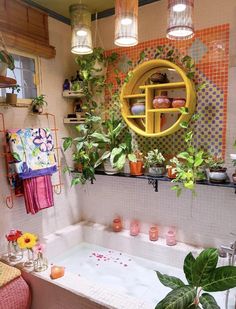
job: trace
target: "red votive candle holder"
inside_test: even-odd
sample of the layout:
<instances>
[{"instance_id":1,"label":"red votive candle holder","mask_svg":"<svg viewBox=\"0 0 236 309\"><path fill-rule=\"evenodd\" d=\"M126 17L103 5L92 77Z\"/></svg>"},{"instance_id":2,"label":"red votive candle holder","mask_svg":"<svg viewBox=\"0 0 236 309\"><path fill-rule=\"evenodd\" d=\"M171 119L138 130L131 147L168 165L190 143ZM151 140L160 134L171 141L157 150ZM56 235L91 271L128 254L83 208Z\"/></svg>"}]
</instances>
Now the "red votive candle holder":
<instances>
[{"instance_id":1,"label":"red votive candle holder","mask_svg":"<svg viewBox=\"0 0 236 309\"><path fill-rule=\"evenodd\" d=\"M139 221L135 220L133 220L132 222L131 220L130 227L130 235L133 236L137 236L139 234L140 230L140 225Z\"/></svg>"},{"instance_id":2,"label":"red votive candle holder","mask_svg":"<svg viewBox=\"0 0 236 309\"><path fill-rule=\"evenodd\" d=\"M149 230L149 237L150 241L157 241L158 239L158 227L156 226L151 226Z\"/></svg>"},{"instance_id":3,"label":"red votive candle holder","mask_svg":"<svg viewBox=\"0 0 236 309\"><path fill-rule=\"evenodd\" d=\"M113 221L113 225L112 225L114 233L115 232L120 232L122 229L122 223L120 218L115 218Z\"/></svg>"},{"instance_id":4,"label":"red votive candle holder","mask_svg":"<svg viewBox=\"0 0 236 309\"><path fill-rule=\"evenodd\" d=\"M173 246L177 244L176 238L176 234L175 231L171 230L169 230L166 235L166 244L169 246Z\"/></svg>"}]
</instances>

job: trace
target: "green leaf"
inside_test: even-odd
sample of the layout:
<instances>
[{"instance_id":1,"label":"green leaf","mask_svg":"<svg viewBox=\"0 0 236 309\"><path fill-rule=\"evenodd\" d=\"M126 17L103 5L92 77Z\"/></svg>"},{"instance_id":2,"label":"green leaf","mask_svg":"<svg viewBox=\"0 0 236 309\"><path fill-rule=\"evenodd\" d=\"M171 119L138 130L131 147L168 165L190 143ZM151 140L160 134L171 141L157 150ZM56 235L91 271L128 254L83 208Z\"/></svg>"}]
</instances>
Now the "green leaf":
<instances>
[{"instance_id":1,"label":"green leaf","mask_svg":"<svg viewBox=\"0 0 236 309\"><path fill-rule=\"evenodd\" d=\"M197 258L193 266L193 281L195 286L203 286L205 282L209 282L209 278L212 273L212 271L216 268L218 260L218 250L214 248L208 248L210 249L203 250Z\"/></svg>"},{"instance_id":2,"label":"green leaf","mask_svg":"<svg viewBox=\"0 0 236 309\"><path fill-rule=\"evenodd\" d=\"M94 165L94 168L98 167L103 161L110 157L111 153L110 151L105 151L107 152L104 152L102 156L98 159Z\"/></svg>"},{"instance_id":3,"label":"green leaf","mask_svg":"<svg viewBox=\"0 0 236 309\"><path fill-rule=\"evenodd\" d=\"M159 273L161 272L155 271L160 281L163 285L172 289L174 289L185 286L185 285L180 279L173 276L166 275L164 274Z\"/></svg>"},{"instance_id":4,"label":"green leaf","mask_svg":"<svg viewBox=\"0 0 236 309\"><path fill-rule=\"evenodd\" d=\"M185 275L187 280L190 285L194 285L193 276L193 266L195 262L195 258L194 258L192 253L190 252L186 257L184 261L184 265L183 267Z\"/></svg>"},{"instance_id":5,"label":"green leaf","mask_svg":"<svg viewBox=\"0 0 236 309\"><path fill-rule=\"evenodd\" d=\"M171 187L171 190L176 191L177 196L178 198L181 194L182 190L180 186L178 185L174 185L176 186Z\"/></svg>"},{"instance_id":6,"label":"green leaf","mask_svg":"<svg viewBox=\"0 0 236 309\"><path fill-rule=\"evenodd\" d=\"M183 152L177 155L178 159L179 158L188 160L189 158L190 157L188 152Z\"/></svg>"},{"instance_id":7,"label":"green leaf","mask_svg":"<svg viewBox=\"0 0 236 309\"><path fill-rule=\"evenodd\" d=\"M202 286L203 291L212 292L223 291L236 287L236 267L234 266L225 266L217 268L216 268L207 281L206 280Z\"/></svg>"},{"instance_id":8,"label":"green leaf","mask_svg":"<svg viewBox=\"0 0 236 309\"><path fill-rule=\"evenodd\" d=\"M181 113L181 114L185 115L189 113L189 109L186 107L183 107L179 108L179 109Z\"/></svg>"},{"instance_id":9,"label":"green leaf","mask_svg":"<svg viewBox=\"0 0 236 309\"><path fill-rule=\"evenodd\" d=\"M110 139L104 135L100 133L96 132L95 131L92 135L91 133L91 137L95 138L96 140L100 142L109 143L110 141Z\"/></svg>"},{"instance_id":10,"label":"green leaf","mask_svg":"<svg viewBox=\"0 0 236 309\"><path fill-rule=\"evenodd\" d=\"M120 170L124 167L126 160L126 156L123 152L119 157L117 161L113 164L115 168L116 168Z\"/></svg>"},{"instance_id":11,"label":"green leaf","mask_svg":"<svg viewBox=\"0 0 236 309\"><path fill-rule=\"evenodd\" d=\"M80 177L76 177L78 178L73 178L71 182L71 186L75 186L76 185L81 184L81 181Z\"/></svg>"},{"instance_id":12,"label":"green leaf","mask_svg":"<svg viewBox=\"0 0 236 309\"><path fill-rule=\"evenodd\" d=\"M64 151L65 151L72 146L73 140L71 137L65 137L67 138L62 138L64 139L63 146Z\"/></svg>"},{"instance_id":13,"label":"green leaf","mask_svg":"<svg viewBox=\"0 0 236 309\"><path fill-rule=\"evenodd\" d=\"M196 155L194 165L196 167L200 166L203 162L204 160L203 161L203 156L204 152L203 151L199 151Z\"/></svg>"},{"instance_id":14,"label":"green leaf","mask_svg":"<svg viewBox=\"0 0 236 309\"><path fill-rule=\"evenodd\" d=\"M185 129L189 128L188 127L188 123L186 121L182 121L181 123L180 121L180 126Z\"/></svg>"},{"instance_id":15,"label":"green leaf","mask_svg":"<svg viewBox=\"0 0 236 309\"><path fill-rule=\"evenodd\" d=\"M128 154L128 157L129 161L133 162L137 162L137 159L135 154Z\"/></svg>"},{"instance_id":16,"label":"green leaf","mask_svg":"<svg viewBox=\"0 0 236 309\"><path fill-rule=\"evenodd\" d=\"M200 302L202 305L204 309L220 309L220 308L217 303L213 296L209 294L205 293L203 293L200 298Z\"/></svg>"},{"instance_id":17,"label":"green leaf","mask_svg":"<svg viewBox=\"0 0 236 309\"><path fill-rule=\"evenodd\" d=\"M197 113L193 115L191 119L193 120L191 121L196 121L200 119L201 117L201 115Z\"/></svg>"},{"instance_id":18,"label":"green leaf","mask_svg":"<svg viewBox=\"0 0 236 309\"><path fill-rule=\"evenodd\" d=\"M21 159L18 153L17 152L13 152L12 155L15 160L19 162L21 161Z\"/></svg>"},{"instance_id":19,"label":"green leaf","mask_svg":"<svg viewBox=\"0 0 236 309\"><path fill-rule=\"evenodd\" d=\"M169 293L167 295L161 302L161 306L156 306L156 308L161 309L182 309L186 308L193 303L194 299L196 295L196 291L194 287L190 286L184 286L173 290Z\"/></svg>"}]
</instances>

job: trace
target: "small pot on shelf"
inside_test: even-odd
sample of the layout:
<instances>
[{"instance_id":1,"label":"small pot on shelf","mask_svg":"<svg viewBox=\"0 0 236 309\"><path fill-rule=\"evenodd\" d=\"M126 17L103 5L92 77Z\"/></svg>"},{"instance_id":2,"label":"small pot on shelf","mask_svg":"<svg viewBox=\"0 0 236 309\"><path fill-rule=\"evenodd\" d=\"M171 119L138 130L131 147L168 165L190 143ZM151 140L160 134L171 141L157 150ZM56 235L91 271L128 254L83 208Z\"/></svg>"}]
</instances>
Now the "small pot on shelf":
<instances>
[{"instance_id":1,"label":"small pot on shelf","mask_svg":"<svg viewBox=\"0 0 236 309\"><path fill-rule=\"evenodd\" d=\"M171 106L171 102L169 98L168 99L167 95L159 95L161 96L156 96L153 101L153 108L156 109L170 108Z\"/></svg>"},{"instance_id":2,"label":"small pot on shelf","mask_svg":"<svg viewBox=\"0 0 236 309\"><path fill-rule=\"evenodd\" d=\"M165 167L161 165L157 165L155 166L150 166L148 169L148 174L154 176L160 177L164 176L164 175L166 171Z\"/></svg>"},{"instance_id":3,"label":"small pot on shelf","mask_svg":"<svg viewBox=\"0 0 236 309\"><path fill-rule=\"evenodd\" d=\"M110 160L109 158L105 160L104 163L104 171L107 175L111 175L118 174L120 172L117 168L113 168L111 164Z\"/></svg>"},{"instance_id":4,"label":"small pot on shelf","mask_svg":"<svg viewBox=\"0 0 236 309\"><path fill-rule=\"evenodd\" d=\"M43 112L43 107L39 106L36 106L36 105L32 107L32 112L35 114L42 114Z\"/></svg>"},{"instance_id":5,"label":"small pot on shelf","mask_svg":"<svg viewBox=\"0 0 236 309\"><path fill-rule=\"evenodd\" d=\"M144 174L143 161L138 160L137 162L131 162L131 161L129 162L130 170L130 174L134 176L140 176Z\"/></svg>"},{"instance_id":6,"label":"small pot on shelf","mask_svg":"<svg viewBox=\"0 0 236 309\"><path fill-rule=\"evenodd\" d=\"M169 83L169 81L166 73L163 74L159 72L155 72L157 73L152 74L150 78L150 81L155 84L158 84Z\"/></svg>"},{"instance_id":7,"label":"small pot on shelf","mask_svg":"<svg viewBox=\"0 0 236 309\"><path fill-rule=\"evenodd\" d=\"M144 115L145 113L145 100L143 99L138 99L132 102L131 103L131 113L134 115Z\"/></svg>"},{"instance_id":8,"label":"small pot on shelf","mask_svg":"<svg viewBox=\"0 0 236 309\"><path fill-rule=\"evenodd\" d=\"M176 172L173 171L174 167L172 166L168 166L167 169L167 175L169 179L175 179L176 177Z\"/></svg>"},{"instance_id":9,"label":"small pot on shelf","mask_svg":"<svg viewBox=\"0 0 236 309\"><path fill-rule=\"evenodd\" d=\"M13 93L6 93L6 103L10 105L16 105L17 103L17 94Z\"/></svg>"},{"instance_id":10,"label":"small pot on shelf","mask_svg":"<svg viewBox=\"0 0 236 309\"><path fill-rule=\"evenodd\" d=\"M225 168L221 167L223 168L214 169L210 169L209 172L209 178L210 182L219 183L224 183L227 179L227 171L226 173L227 168Z\"/></svg>"},{"instance_id":11,"label":"small pot on shelf","mask_svg":"<svg viewBox=\"0 0 236 309\"><path fill-rule=\"evenodd\" d=\"M172 107L175 108L179 108L184 107L186 103L186 99L184 98L174 98L172 102Z\"/></svg>"}]
</instances>

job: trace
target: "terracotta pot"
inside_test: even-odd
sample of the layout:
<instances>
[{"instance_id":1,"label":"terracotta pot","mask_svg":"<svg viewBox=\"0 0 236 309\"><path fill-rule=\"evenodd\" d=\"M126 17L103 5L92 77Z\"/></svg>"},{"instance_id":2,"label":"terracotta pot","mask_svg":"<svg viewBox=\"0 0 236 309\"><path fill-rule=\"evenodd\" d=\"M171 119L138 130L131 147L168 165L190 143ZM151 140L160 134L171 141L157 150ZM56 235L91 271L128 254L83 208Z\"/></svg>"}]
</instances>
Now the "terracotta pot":
<instances>
[{"instance_id":1,"label":"terracotta pot","mask_svg":"<svg viewBox=\"0 0 236 309\"><path fill-rule=\"evenodd\" d=\"M168 108L171 106L171 103L168 97L166 96L156 96L153 101L153 106L155 109Z\"/></svg>"},{"instance_id":2,"label":"terracotta pot","mask_svg":"<svg viewBox=\"0 0 236 309\"><path fill-rule=\"evenodd\" d=\"M226 172L227 168L220 168L222 169L213 170L215 169L210 169L209 174L209 180L212 182L220 183L224 183L225 182L227 178L227 174Z\"/></svg>"},{"instance_id":3,"label":"terracotta pot","mask_svg":"<svg viewBox=\"0 0 236 309\"><path fill-rule=\"evenodd\" d=\"M130 174L136 176L140 176L144 174L144 172L143 161L131 162L131 161L129 162L130 168Z\"/></svg>"},{"instance_id":4,"label":"terracotta pot","mask_svg":"<svg viewBox=\"0 0 236 309\"><path fill-rule=\"evenodd\" d=\"M176 173L173 172L173 167L168 167L167 170L167 174L168 178L173 179L177 178L176 177Z\"/></svg>"},{"instance_id":5,"label":"terracotta pot","mask_svg":"<svg viewBox=\"0 0 236 309\"><path fill-rule=\"evenodd\" d=\"M16 105L17 101L17 94L11 93L7 93L6 96L6 103L12 105Z\"/></svg>"},{"instance_id":6,"label":"terracotta pot","mask_svg":"<svg viewBox=\"0 0 236 309\"><path fill-rule=\"evenodd\" d=\"M236 174L235 172L232 176L233 182L236 183Z\"/></svg>"},{"instance_id":7,"label":"terracotta pot","mask_svg":"<svg viewBox=\"0 0 236 309\"><path fill-rule=\"evenodd\" d=\"M172 107L175 108L179 108L184 107L186 103L186 99L184 98L174 98L172 102Z\"/></svg>"},{"instance_id":8,"label":"terracotta pot","mask_svg":"<svg viewBox=\"0 0 236 309\"><path fill-rule=\"evenodd\" d=\"M75 162L74 165L74 167L75 171L82 172L82 168L83 168L82 164L80 163Z\"/></svg>"}]
</instances>

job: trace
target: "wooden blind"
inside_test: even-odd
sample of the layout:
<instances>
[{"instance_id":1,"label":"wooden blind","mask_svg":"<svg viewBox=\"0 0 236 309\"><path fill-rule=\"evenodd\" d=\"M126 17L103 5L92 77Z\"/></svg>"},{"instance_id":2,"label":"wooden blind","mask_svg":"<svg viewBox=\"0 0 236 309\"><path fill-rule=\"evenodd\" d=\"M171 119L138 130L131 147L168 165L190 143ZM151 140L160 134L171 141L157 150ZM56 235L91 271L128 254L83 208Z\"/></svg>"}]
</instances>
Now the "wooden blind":
<instances>
[{"instance_id":1,"label":"wooden blind","mask_svg":"<svg viewBox=\"0 0 236 309\"><path fill-rule=\"evenodd\" d=\"M0 31L2 32L6 45L9 47L15 48L23 51L32 53L39 56L46 58L51 58L55 56L55 48L49 45L48 22L48 16L46 13L39 10L31 7L24 3L18 0L0 0Z\"/></svg>"}]
</instances>

